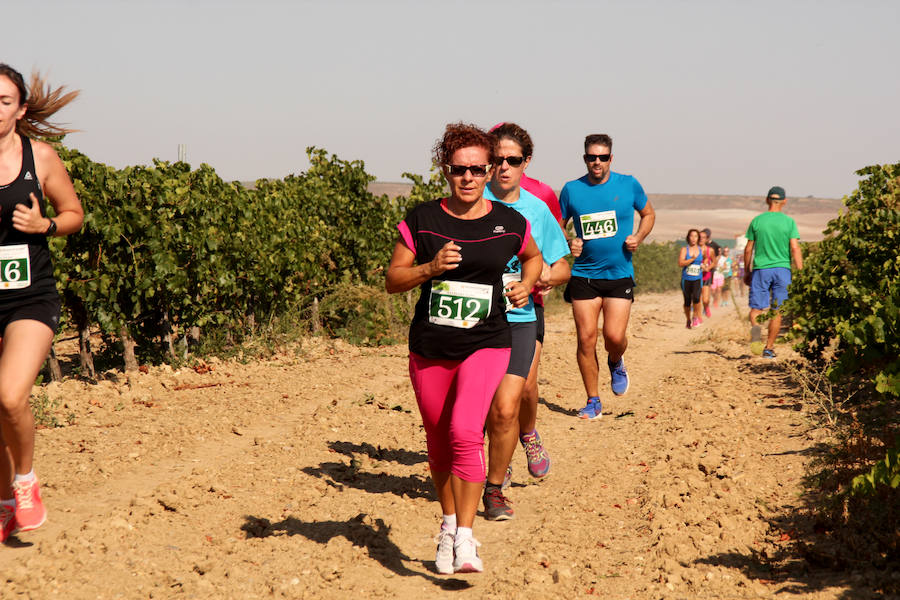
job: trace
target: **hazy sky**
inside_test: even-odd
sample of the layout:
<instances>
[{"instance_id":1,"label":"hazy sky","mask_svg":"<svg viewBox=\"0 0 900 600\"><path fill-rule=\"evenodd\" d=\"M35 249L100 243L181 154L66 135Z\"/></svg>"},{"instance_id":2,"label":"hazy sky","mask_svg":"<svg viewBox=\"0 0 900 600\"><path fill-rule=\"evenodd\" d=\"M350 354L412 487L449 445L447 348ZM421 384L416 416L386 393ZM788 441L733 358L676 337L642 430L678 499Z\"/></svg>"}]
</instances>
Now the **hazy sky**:
<instances>
[{"instance_id":1,"label":"hazy sky","mask_svg":"<svg viewBox=\"0 0 900 600\"><path fill-rule=\"evenodd\" d=\"M650 193L764 194L771 185L783 185L791 196L844 196L856 187L855 170L868 164L900 161L900 1L584 1L292 1L41 1L5 5L1 60L27 74L35 66L48 74L51 83L82 89L82 96L58 117L83 131L66 139L93 159L118 167L177 157L177 144L185 143L190 164L210 163L225 180L280 177L307 169L305 147L315 145L346 159L361 159L380 181L399 181L403 171L428 172L431 148L447 122L462 120L488 127L501 120L514 120L531 132L536 154L528 173L557 187L585 173L581 157L584 134L606 132L614 137L614 170L635 175Z\"/></svg>"}]
</instances>

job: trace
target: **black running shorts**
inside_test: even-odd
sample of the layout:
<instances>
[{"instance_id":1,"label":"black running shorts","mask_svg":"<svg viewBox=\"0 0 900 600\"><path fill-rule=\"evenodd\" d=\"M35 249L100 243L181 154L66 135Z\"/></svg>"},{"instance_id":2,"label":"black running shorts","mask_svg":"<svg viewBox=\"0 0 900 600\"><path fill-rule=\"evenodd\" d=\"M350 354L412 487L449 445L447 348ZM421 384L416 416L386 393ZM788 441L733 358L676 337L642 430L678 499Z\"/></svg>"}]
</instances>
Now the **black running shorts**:
<instances>
[{"instance_id":1,"label":"black running shorts","mask_svg":"<svg viewBox=\"0 0 900 600\"><path fill-rule=\"evenodd\" d=\"M519 376L526 379L530 370L535 351L536 329L536 322L516 322L510 323L511 339L511 351L509 364L506 373Z\"/></svg>"},{"instance_id":2,"label":"black running shorts","mask_svg":"<svg viewBox=\"0 0 900 600\"><path fill-rule=\"evenodd\" d=\"M634 282L631 277L613 280L601 279L594 279L572 276L567 284L564 294L564 299L568 302L575 300L587 300L597 298L620 298L627 299L633 302L634 298L633 294Z\"/></svg>"},{"instance_id":3,"label":"black running shorts","mask_svg":"<svg viewBox=\"0 0 900 600\"><path fill-rule=\"evenodd\" d=\"M58 294L54 293L43 295L25 301L17 302L6 305L0 303L0 337L4 334L7 326L13 321L22 320L36 320L48 326L55 334L58 328L61 311L61 304Z\"/></svg>"},{"instance_id":4,"label":"black running shorts","mask_svg":"<svg viewBox=\"0 0 900 600\"><path fill-rule=\"evenodd\" d=\"M535 309L537 329L536 334L536 340L543 345L545 332L544 311L544 306L535 304Z\"/></svg>"}]
</instances>

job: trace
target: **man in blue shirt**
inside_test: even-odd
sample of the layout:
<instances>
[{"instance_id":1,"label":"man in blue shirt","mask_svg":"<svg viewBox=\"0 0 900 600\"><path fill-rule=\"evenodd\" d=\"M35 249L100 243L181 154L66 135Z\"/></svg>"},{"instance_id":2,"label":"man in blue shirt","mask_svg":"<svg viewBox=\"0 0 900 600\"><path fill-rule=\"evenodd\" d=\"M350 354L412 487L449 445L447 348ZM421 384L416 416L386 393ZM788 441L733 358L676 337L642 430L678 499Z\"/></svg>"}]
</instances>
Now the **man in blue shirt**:
<instances>
[{"instance_id":1,"label":"man in blue shirt","mask_svg":"<svg viewBox=\"0 0 900 600\"><path fill-rule=\"evenodd\" d=\"M614 395L623 395L630 385L623 358L627 345L626 331L633 301L634 272L631 255L652 230L655 220L655 212L639 182L632 176L612 172L612 139L607 134L593 134L586 137L584 159L587 169L586 175L565 185L559 197L563 221L574 221L575 237L569 241L571 252L575 259L571 278L565 292L565 298L572 303L578 342L577 360L588 398L586 406L579 411L579 418L594 420L602 417L602 406L599 396L599 366L596 349L599 315L603 313L603 335L611 378L611 387ZM634 212L641 216L638 231L634 232Z\"/></svg>"}]
</instances>

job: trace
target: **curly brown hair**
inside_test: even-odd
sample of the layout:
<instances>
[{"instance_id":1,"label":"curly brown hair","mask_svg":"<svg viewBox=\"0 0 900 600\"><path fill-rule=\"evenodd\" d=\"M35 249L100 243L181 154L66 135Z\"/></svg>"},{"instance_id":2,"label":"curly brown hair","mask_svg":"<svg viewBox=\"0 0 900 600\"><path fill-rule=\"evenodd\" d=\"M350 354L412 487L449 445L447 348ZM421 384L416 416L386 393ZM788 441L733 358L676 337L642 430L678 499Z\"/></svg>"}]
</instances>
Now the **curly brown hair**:
<instances>
[{"instance_id":1,"label":"curly brown hair","mask_svg":"<svg viewBox=\"0 0 900 600\"><path fill-rule=\"evenodd\" d=\"M15 85L19 93L19 106L26 104L26 114L17 122L16 127L17 132L31 138L52 137L60 136L77 131L49 122L50 117L77 97L80 92L76 90L64 94L65 87L61 86L53 90L37 71L32 72L30 84L27 88L23 76L15 69L4 63L0 63L0 76L5 76Z\"/></svg>"},{"instance_id":2,"label":"curly brown hair","mask_svg":"<svg viewBox=\"0 0 900 600\"><path fill-rule=\"evenodd\" d=\"M530 158L533 154L533 142L526 130L514 123L506 122L491 129L491 134L496 138L497 144L503 139L509 139L517 143L521 147L524 158Z\"/></svg>"},{"instance_id":3,"label":"curly brown hair","mask_svg":"<svg viewBox=\"0 0 900 600\"><path fill-rule=\"evenodd\" d=\"M455 152L463 148L472 147L481 147L488 153L488 164L493 163L494 153L494 138L477 126L459 122L446 125L444 136L435 143L433 150L433 158L436 164L443 165L449 164L449 161Z\"/></svg>"}]
</instances>

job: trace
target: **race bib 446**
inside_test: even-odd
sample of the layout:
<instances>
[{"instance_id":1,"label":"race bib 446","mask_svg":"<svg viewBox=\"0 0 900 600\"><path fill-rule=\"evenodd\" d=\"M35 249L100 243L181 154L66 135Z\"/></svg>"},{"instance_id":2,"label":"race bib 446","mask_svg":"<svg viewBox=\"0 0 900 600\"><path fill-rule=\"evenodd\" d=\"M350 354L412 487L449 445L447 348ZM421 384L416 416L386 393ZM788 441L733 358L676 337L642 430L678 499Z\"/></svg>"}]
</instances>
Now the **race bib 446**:
<instances>
[{"instance_id":1,"label":"race bib 446","mask_svg":"<svg viewBox=\"0 0 900 600\"><path fill-rule=\"evenodd\" d=\"M0 289L22 289L30 286L30 269L29 248L27 244L19 244L21 245L0 246Z\"/></svg>"},{"instance_id":2,"label":"race bib 446","mask_svg":"<svg viewBox=\"0 0 900 600\"><path fill-rule=\"evenodd\" d=\"M615 210L611 210L587 214L579 216L582 229L583 239L586 240L612 237L616 235L618 228L616 214Z\"/></svg>"},{"instance_id":3,"label":"race bib 446","mask_svg":"<svg viewBox=\"0 0 900 600\"><path fill-rule=\"evenodd\" d=\"M484 319L490 314L493 294L493 287L485 284L451 281L432 281L429 305L429 322L436 324L466 329L471 328Z\"/></svg>"}]
</instances>

